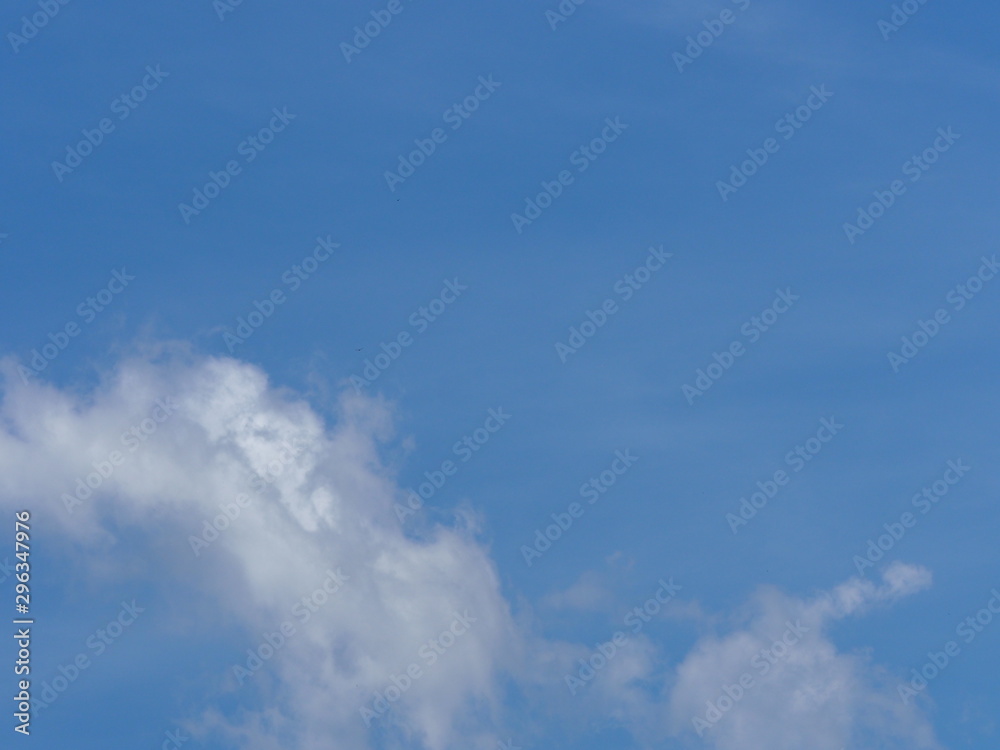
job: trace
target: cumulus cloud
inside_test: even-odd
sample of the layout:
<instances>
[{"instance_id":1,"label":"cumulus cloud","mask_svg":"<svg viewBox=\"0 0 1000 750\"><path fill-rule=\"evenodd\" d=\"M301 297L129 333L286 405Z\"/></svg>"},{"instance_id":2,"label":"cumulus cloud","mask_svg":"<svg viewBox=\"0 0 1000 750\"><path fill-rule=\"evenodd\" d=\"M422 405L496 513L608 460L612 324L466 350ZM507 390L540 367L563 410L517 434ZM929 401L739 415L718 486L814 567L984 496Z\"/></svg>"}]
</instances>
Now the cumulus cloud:
<instances>
[{"instance_id":1,"label":"cumulus cloud","mask_svg":"<svg viewBox=\"0 0 1000 750\"><path fill-rule=\"evenodd\" d=\"M916 708L901 705L892 682L864 656L839 652L826 632L831 622L916 592L930 585L930 573L921 567L896 563L884 572L882 584L854 578L808 601L792 598L770 588L760 591L737 627L724 636L708 635L701 639L676 669L676 680L669 692L668 710L671 733L719 750L755 750L762 747L784 750L808 747L818 750L841 750L845 748L939 748L930 726Z\"/></svg>"},{"instance_id":2,"label":"cumulus cloud","mask_svg":"<svg viewBox=\"0 0 1000 750\"><path fill-rule=\"evenodd\" d=\"M606 610L615 600L613 593L606 584L602 576L593 571L585 571L573 584L566 589L552 592L543 599L543 604L547 607L558 610L601 611Z\"/></svg>"},{"instance_id":3,"label":"cumulus cloud","mask_svg":"<svg viewBox=\"0 0 1000 750\"><path fill-rule=\"evenodd\" d=\"M212 728L250 748L271 746L274 736L291 737L296 749L326 748L335 736L341 746L365 747L370 725L380 722L432 749L453 745L458 735L490 741L488 733L468 717L496 711L498 686L507 667L516 668L518 657L515 629L492 562L467 528L435 526L416 539L404 533L392 510L399 490L379 459L379 444L391 436L391 409L379 400L344 394L331 427L304 402L270 385L261 370L231 359L193 358L175 352L125 361L91 393L81 395L36 382L22 384L8 361L0 417L0 494L6 507L27 502L45 526L56 526L80 548L82 560L106 558L106 551L127 535L171 529L177 544L160 546L164 576L179 565L196 574L195 585L212 589L221 598L220 617L236 616L249 633L271 634L286 620L297 627L267 666L274 680L219 676L233 690L267 690L268 713L244 713L237 726L217 713L205 716ZM392 716L372 708L375 718L360 713L415 662L423 670L391 704ZM314 611L293 608L339 569L348 580ZM452 626L456 614L466 617L467 626Z\"/></svg>"},{"instance_id":4,"label":"cumulus cloud","mask_svg":"<svg viewBox=\"0 0 1000 750\"><path fill-rule=\"evenodd\" d=\"M670 735L723 750L864 747L865 738L878 737L882 747L937 748L931 729L914 706L903 707L864 656L839 653L824 631L828 623L920 590L931 582L927 571L908 565L888 568L881 584L853 579L814 599L802 600L763 590L731 634L705 636L674 666L647 632L636 633L580 695L569 695L563 681L594 648L540 637L528 606L515 612L502 594L496 567L477 537L477 514L462 512L450 526L410 524L419 531L405 531L393 509L403 495L384 459L386 445L394 439L392 407L380 399L344 393L328 418L297 396L273 385L260 369L233 359L196 356L167 345L124 360L87 392L19 379L14 360L0 362L3 380L0 408L0 503L6 511L29 506L40 524L61 534L66 548L90 581L123 575L121 562L138 540L145 542L142 575L160 586L210 595L215 606L198 614L198 627L242 633L251 654L236 669L221 673L206 695L235 695L240 711L209 707L185 726L196 733L251 750L351 747L493 748L510 734L504 730L511 691L546 718L574 726L581 711L659 744ZM587 575L548 602L558 609L595 610L611 600L601 582ZM691 721L746 671L757 682L698 738ZM753 661L785 635L795 627L795 642L762 674ZM294 633L277 639L285 622L294 624Z\"/></svg>"}]
</instances>

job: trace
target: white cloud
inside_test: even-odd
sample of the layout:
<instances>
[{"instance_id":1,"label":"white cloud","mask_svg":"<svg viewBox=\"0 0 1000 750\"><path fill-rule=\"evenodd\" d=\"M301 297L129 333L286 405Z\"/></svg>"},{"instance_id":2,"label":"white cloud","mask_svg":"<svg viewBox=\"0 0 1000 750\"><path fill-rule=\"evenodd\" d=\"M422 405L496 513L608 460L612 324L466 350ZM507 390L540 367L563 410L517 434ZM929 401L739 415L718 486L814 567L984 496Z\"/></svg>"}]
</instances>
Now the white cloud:
<instances>
[{"instance_id":1,"label":"white cloud","mask_svg":"<svg viewBox=\"0 0 1000 750\"><path fill-rule=\"evenodd\" d=\"M463 528L431 528L421 540L405 536L391 509L399 490L379 460L379 442L391 436L391 410L379 401L345 394L337 406L336 424L330 427L308 405L270 386L260 369L229 359L194 359L173 351L154 364L145 357L125 362L86 397L38 384L23 385L7 363L0 433L0 492L8 509L16 502L33 508L39 524L57 527L83 550L83 560L105 558L107 547L126 535L172 529L177 543L162 545L161 576L182 567L196 575L187 585L211 589L220 597L219 620L238 616L247 633L268 633L288 619L299 628L269 665L277 681L251 680L239 690L271 690L264 703L280 707L280 717L249 714L230 729L245 747L270 747L269 727L292 736L298 749L327 748L333 735L341 746L366 747L368 731L358 709L415 662L425 669L397 703L394 720L430 749L454 745L460 726L466 738L483 734L465 718L497 703L497 684L506 668L517 668L515 630L492 561ZM124 453L124 460L92 495L69 513L59 498L114 451ZM341 568L350 581L302 625L292 614L294 603L320 586L327 570ZM121 441L122 432L147 417L157 398L172 398L180 408L132 453ZM187 540L226 505L235 508L238 493L246 493L250 502L196 559ZM468 611L476 621L432 666L420 654L421 646L449 627L454 613ZM254 493L247 477L268 474L270 468L281 472L261 493ZM281 457L285 446L302 446L291 463ZM207 714L218 729L226 723L218 714ZM235 689L235 680L219 675Z\"/></svg>"},{"instance_id":2,"label":"white cloud","mask_svg":"<svg viewBox=\"0 0 1000 750\"><path fill-rule=\"evenodd\" d=\"M880 584L854 579L806 602L766 589L753 600L752 611L730 635L703 637L674 669L646 632L635 635L579 695L570 696L562 680L593 647L540 639L528 609L512 614L489 555L475 537L478 518L473 511L460 513L453 527L430 526L415 537L404 532L392 509L402 493L382 458L392 436L393 411L384 401L345 393L337 403L332 424L296 396L273 386L258 368L230 359L195 357L178 348L164 347L124 361L89 394L21 381L7 359L0 410L0 507L32 507L39 525L59 530L88 581L129 575L127 541L148 541L146 567L130 574L151 577L160 590L213 598L190 623L209 632L224 628L243 634L248 649L290 619L298 630L244 686L232 673L218 674L218 690L253 691L258 701L236 692L240 704L268 707L234 714L210 708L188 726L250 749L310 750L369 747L371 734L359 711L415 663L422 669L376 728L385 746L492 749L507 736L504 693L512 685L548 719L580 731L579 715L629 727L641 738L693 737L691 719L744 671L756 672L751 660L798 620L808 629L781 660L702 739L717 750L839 750L877 736L882 747L937 748L930 727L914 706L902 706L864 657L839 653L823 631L828 623L880 602L889 602L930 585L929 573L913 566L891 566ZM125 458L95 492L69 512L60 499L116 450ZM598 580L586 576L551 604L589 610L610 598ZM293 607L339 567L349 580L303 623ZM177 410L130 452L121 434L148 418L157 399L173 399ZM224 511L240 508L225 530L195 558L189 540ZM438 636L449 642L431 665L421 649ZM476 621L447 637L456 613L467 613Z\"/></svg>"},{"instance_id":3,"label":"white cloud","mask_svg":"<svg viewBox=\"0 0 1000 750\"><path fill-rule=\"evenodd\" d=\"M555 610L599 611L608 609L615 601L615 597L606 584L602 576L593 571L585 571L574 583L565 590L555 591L547 595L543 600L544 605Z\"/></svg>"},{"instance_id":4,"label":"white cloud","mask_svg":"<svg viewBox=\"0 0 1000 750\"><path fill-rule=\"evenodd\" d=\"M928 723L915 707L901 705L893 685L864 656L839 652L824 630L833 620L860 613L876 603L890 602L930 585L930 575L924 568L896 563L884 572L882 585L854 578L811 600L789 598L772 589L763 589L751 603L750 613L738 627L724 637L704 636L676 669L676 681L668 695L670 733L719 750L793 750L804 747L820 750L875 748L939 748Z\"/></svg>"}]
</instances>

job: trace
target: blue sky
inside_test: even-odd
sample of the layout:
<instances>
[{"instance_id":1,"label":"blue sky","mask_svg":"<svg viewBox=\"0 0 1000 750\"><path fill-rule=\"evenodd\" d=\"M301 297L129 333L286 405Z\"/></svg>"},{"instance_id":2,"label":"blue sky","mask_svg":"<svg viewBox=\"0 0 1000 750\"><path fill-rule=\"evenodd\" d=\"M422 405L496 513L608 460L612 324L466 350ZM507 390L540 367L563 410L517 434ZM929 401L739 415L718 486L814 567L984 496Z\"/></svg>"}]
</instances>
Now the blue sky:
<instances>
[{"instance_id":1,"label":"blue sky","mask_svg":"<svg viewBox=\"0 0 1000 750\"><path fill-rule=\"evenodd\" d=\"M996 586L994 320L996 58L988 3L924 4L892 31L892 3L585 1L557 22L558 2L470 5L426 0L344 5L193 2L150 7L18 2L3 14L4 169L0 243L3 379L3 511L32 510L33 690L83 652L96 658L11 746L156 747L181 728L188 748L430 747L687 748L995 748L1000 699L990 667L1000 652L992 623L965 643L959 624L988 606ZM334 568L351 578L245 686L232 671ZM565 680L662 588L661 578L682 587L576 695ZM413 661L428 667L385 716L368 726L358 710ZM748 664L799 617L811 628L767 679ZM903 703L898 686L952 640L961 650L917 698ZM747 671L755 687L699 736L692 720ZM117 449L125 462L71 513L61 497ZM418 650L468 608L480 619L432 666ZM146 609L98 657L86 641L134 600ZM400 502L448 460L454 470L418 511L399 519ZM780 470L788 480L742 526L726 518ZM189 539L228 502L238 518L196 556ZM576 503L578 516L529 567L523 550ZM908 511L913 521L870 568L856 560ZM231 505L274 460L282 473L243 506ZM343 51L372 17L392 20L358 53ZM228 336L268 300L274 311L240 343ZM557 348L594 318L603 322L571 355ZM592 505L580 487L610 470L614 482ZM556 195L530 223L516 221L548 186ZM937 481L948 490L933 506L914 498ZM844 231L862 212L879 214L862 234ZM150 415L164 397L178 405L162 422ZM37 12L48 20L29 40L22 27ZM690 399L701 369L720 375ZM143 438L134 452L119 436L133 427ZM419 163L399 181L400 160Z\"/></svg>"}]
</instances>

